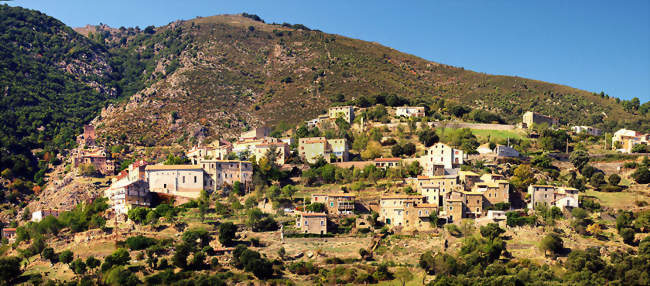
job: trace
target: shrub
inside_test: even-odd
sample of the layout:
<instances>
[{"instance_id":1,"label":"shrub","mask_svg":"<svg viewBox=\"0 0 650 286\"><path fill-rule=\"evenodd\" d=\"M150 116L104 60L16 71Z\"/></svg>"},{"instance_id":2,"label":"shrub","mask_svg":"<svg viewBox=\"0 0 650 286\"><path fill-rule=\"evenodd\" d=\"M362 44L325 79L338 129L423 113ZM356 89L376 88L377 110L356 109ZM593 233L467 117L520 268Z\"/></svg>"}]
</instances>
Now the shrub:
<instances>
[{"instance_id":1,"label":"shrub","mask_svg":"<svg viewBox=\"0 0 650 286\"><path fill-rule=\"evenodd\" d=\"M634 243L635 237L635 231L631 228L622 228L619 232L619 233L622 238L624 243L631 245Z\"/></svg>"},{"instance_id":2,"label":"shrub","mask_svg":"<svg viewBox=\"0 0 650 286\"><path fill-rule=\"evenodd\" d=\"M219 225L219 239L220 243L226 246L231 245L236 234L237 228L232 222L226 222Z\"/></svg>"},{"instance_id":3,"label":"shrub","mask_svg":"<svg viewBox=\"0 0 650 286\"><path fill-rule=\"evenodd\" d=\"M310 262L299 261L301 262L296 262L289 265L288 268L290 272L299 275L303 275L316 274L319 272L319 268L314 265Z\"/></svg>"},{"instance_id":4,"label":"shrub","mask_svg":"<svg viewBox=\"0 0 650 286\"><path fill-rule=\"evenodd\" d=\"M563 248L563 242L561 238L558 234L554 233L550 233L544 237L540 243L540 248L544 251L549 251L553 253L554 254L558 254Z\"/></svg>"},{"instance_id":5,"label":"shrub","mask_svg":"<svg viewBox=\"0 0 650 286\"><path fill-rule=\"evenodd\" d=\"M145 249L157 243L157 240L153 238L140 235L136 235L138 236L134 236L127 238L125 242L129 249L134 250L140 250Z\"/></svg>"},{"instance_id":6,"label":"shrub","mask_svg":"<svg viewBox=\"0 0 650 286\"><path fill-rule=\"evenodd\" d=\"M615 186L619 184L621 180L621 177L617 174L612 174L608 177L608 181L611 185Z\"/></svg>"}]
</instances>

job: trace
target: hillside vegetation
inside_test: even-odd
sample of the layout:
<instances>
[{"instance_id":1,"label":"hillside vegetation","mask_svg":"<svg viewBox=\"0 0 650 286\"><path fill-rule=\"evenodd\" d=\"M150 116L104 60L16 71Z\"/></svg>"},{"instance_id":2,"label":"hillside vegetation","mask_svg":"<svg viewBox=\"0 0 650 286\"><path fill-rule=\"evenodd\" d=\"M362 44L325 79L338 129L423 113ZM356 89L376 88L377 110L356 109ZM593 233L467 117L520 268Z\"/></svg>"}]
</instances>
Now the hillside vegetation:
<instances>
[{"instance_id":1,"label":"hillside vegetation","mask_svg":"<svg viewBox=\"0 0 650 286\"><path fill-rule=\"evenodd\" d=\"M531 110L558 117L562 123L594 125L611 130L625 124L630 127L647 128L647 116L633 114L639 112L639 103L626 105L604 94L597 94L560 85L516 77L487 75L424 60L377 44L311 30L301 25L268 24L238 15L223 15L178 22L152 30L138 41L132 41L122 34L101 28L97 31L106 43L126 43L129 49L156 55L174 39L187 39L192 41L185 48L160 59L152 76L163 79L133 96L130 102L115 106L106 113L100 127L110 140L120 139L143 145L181 143L197 136L230 137L242 129L262 124L295 123L317 115L333 104L354 103L353 99L382 93L398 95L409 99L410 103L427 105L432 112L445 111L446 107L458 104L488 110L501 116L506 122L517 123L524 111Z\"/></svg>"}]
</instances>

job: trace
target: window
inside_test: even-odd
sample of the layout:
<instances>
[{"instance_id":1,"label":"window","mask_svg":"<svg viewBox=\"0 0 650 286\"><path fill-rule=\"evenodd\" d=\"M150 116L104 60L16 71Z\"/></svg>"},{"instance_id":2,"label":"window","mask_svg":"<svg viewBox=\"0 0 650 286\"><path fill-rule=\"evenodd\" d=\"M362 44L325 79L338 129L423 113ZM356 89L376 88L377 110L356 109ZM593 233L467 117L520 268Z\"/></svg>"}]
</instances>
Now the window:
<instances>
[{"instance_id":1,"label":"window","mask_svg":"<svg viewBox=\"0 0 650 286\"><path fill-rule=\"evenodd\" d=\"M304 222L305 227L306 226L308 226L308 222L306 219Z\"/></svg>"},{"instance_id":2,"label":"window","mask_svg":"<svg viewBox=\"0 0 650 286\"><path fill-rule=\"evenodd\" d=\"M163 188L167 188L167 184L163 184Z\"/></svg>"},{"instance_id":3,"label":"window","mask_svg":"<svg viewBox=\"0 0 650 286\"><path fill-rule=\"evenodd\" d=\"M185 176L183 176L182 179L182 183L185 183Z\"/></svg>"},{"instance_id":4,"label":"window","mask_svg":"<svg viewBox=\"0 0 650 286\"><path fill-rule=\"evenodd\" d=\"M323 220L321 220L321 226L324 226L325 221Z\"/></svg>"},{"instance_id":5,"label":"window","mask_svg":"<svg viewBox=\"0 0 650 286\"><path fill-rule=\"evenodd\" d=\"M330 202L330 207L333 207L334 206L334 202Z\"/></svg>"}]
</instances>

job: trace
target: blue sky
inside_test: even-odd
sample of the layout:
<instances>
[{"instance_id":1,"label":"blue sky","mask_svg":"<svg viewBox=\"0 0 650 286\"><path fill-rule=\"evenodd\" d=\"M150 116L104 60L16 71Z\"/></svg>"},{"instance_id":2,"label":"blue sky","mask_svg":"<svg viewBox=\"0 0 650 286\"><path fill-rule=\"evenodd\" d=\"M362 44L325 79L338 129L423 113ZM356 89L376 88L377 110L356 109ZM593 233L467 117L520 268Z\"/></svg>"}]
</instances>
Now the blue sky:
<instances>
[{"instance_id":1,"label":"blue sky","mask_svg":"<svg viewBox=\"0 0 650 286\"><path fill-rule=\"evenodd\" d=\"M73 27L102 23L116 27L164 25L175 20L220 14L252 13L260 16L267 22L279 22L300 23L314 29L379 43L433 61L491 74L513 75L557 83L596 92L604 91L612 96L628 99L638 96L642 102L650 101L650 0L626 1L575 0L569 1L505 1L501 0L481 1L456 0L440 1L214 1L205 0L187 1L118 0L110 1L71 0L67 1L37 0L22 1L17 0L8 4L39 10Z\"/></svg>"}]
</instances>

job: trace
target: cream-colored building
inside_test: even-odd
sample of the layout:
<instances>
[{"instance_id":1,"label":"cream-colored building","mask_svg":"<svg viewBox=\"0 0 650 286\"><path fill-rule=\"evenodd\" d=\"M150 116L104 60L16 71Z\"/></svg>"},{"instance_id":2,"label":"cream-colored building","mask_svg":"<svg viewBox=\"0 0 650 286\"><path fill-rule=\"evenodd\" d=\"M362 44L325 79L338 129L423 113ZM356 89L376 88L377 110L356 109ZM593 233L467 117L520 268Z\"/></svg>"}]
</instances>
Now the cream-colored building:
<instances>
[{"instance_id":1,"label":"cream-colored building","mask_svg":"<svg viewBox=\"0 0 650 286\"><path fill-rule=\"evenodd\" d=\"M58 209L43 209L39 211L37 211L32 213L31 217L31 221L34 222L39 222L44 218L48 216L58 217L59 213Z\"/></svg>"},{"instance_id":2,"label":"cream-colored building","mask_svg":"<svg viewBox=\"0 0 650 286\"><path fill-rule=\"evenodd\" d=\"M612 149L620 152L627 153L632 153L633 146L640 144L650 145L650 134L645 134L636 131L624 129L620 129L613 134L612 141Z\"/></svg>"},{"instance_id":3,"label":"cream-colored building","mask_svg":"<svg viewBox=\"0 0 650 286\"><path fill-rule=\"evenodd\" d=\"M401 164L401 158L376 158L375 160L374 158L374 163L377 168L381 168L385 169L395 167L399 167Z\"/></svg>"},{"instance_id":4,"label":"cream-colored building","mask_svg":"<svg viewBox=\"0 0 650 286\"><path fill-rule=\"evenodd\" d=\"M594 136L598 136L602 135L602 130L600 129L589 126L572 126L571 129L575 134L586 134Z\"/></svg>"},{"instance_id":5,"label":"cream-colored building","mask_svg":"<svg viewBox=\"0 0 650 286\"><path fill-rule=\"evenodd\" d=\"M324 137L311 137L309 138L300 138L298 147L299 155L302 159L309 163L315 163L320 156L328 162L344 162L349 160L349 151L346 139L327 139Z\"/></svg>"},{"instance_id":6,"label":"cream-colored building","mask_svg":"<svg viewBox=\"0 0 650 286\"><path fill-rule=\"evenodd\" d=\"M274 148L276 153L276 164L280 166L284 165L286 161L289 157L289 145L284 142L279 142L275 143L266 143L255 145L253 149L252 155L254 155L256 160L258 163L263 158L267 156L268 152Z\"/></svg>"},{"instance_id":7,"label":"cream-colored building","mask_svg":"<svg viewBox=\"0 0 650 286\"><path fill-rule=\"evenodd\" d=\"M341 117L349 123L352 123L355 117L354 114L354 107L352 106L340 106L336 107L330 107L328 111L328 115L330 119L335 119L339 117Z\"/></svg>"},{"instance_id":8,"label":"cream-colored building","mask_svg":"<svg viewBox=\"0 0 650 286\"><path fill-rule=\"evenodd\" d=\"M327 234L327 217L325 213L319 213L301 212L296 219L296 225L302 233L317 234Z\"/></svg>"},{"instance_id":9,"label":"cream-colored building","mask_svg":"<svg viewBox=\"0 0 650 286\"><path fill-rule=\"evenodd\" d=\"M544 124L546 124L550 127L556 125L558 125L558 120L555 118L537 113L535 112L529 111L523 114L522 128L531 128L535 125Z\"/></svg>"},{"instance_id":10,"label":"cream-colored building","mask_svg":"<svg viewBox=\"0 0 650 286\"><path fill-rule=\"evenodd\" d=\"M272 137L263 137L265 138L249 139L241 140L233 143L233 146L232 151L238 154L242 154L244 152L248 152L252 154L254 149L256 145L273 143L277 143L281 141L280 140L276 138Z\"/></svg>"},{"instance_id":11,"label":"cream-colored building","mask_svg":"<svg viewBox=\"0 0 650 286\"><path fill-rule=\"evenodd\" d=\"M463 150L455 149L443 143L436 143L425 150L425 155L419 158L420 164L423 168L423 175L432 176L439 174L441 169L449 169L458 167L464 163L464 154Z\"/></svg>"},{"instance_id":12,"label":"cream-colored building","mask_svg":"<svg viewBox=\"0 0 650 286\"><path fill-rule=\"evenodd\" d=\"M401 107L396 107L396 116L413 117L424 117L425 115L425 108L423 107L417 107L403 106Z\"/></svg>"},{"instance_id":13,"label":"cream-colored building","mask_svg":"<svg viewBox=\"0 0 650 286\"><path fill-rule=\"evenodd\" d=\"M226 159L228 154L234 150L232 144L225 142L216 141L215 143L209 146L199 147L193 147L186 155L192 162L194 164L198 164L198 161L202 159L222 160Z\"/></svg>"},{"instance_id":14,"label":"cream-colored building","mask_svg":"<svg viewBox=\"0 0 650 286\"><path fill-rule=\"evenodd\" d=\"M145 167L146 179L149 184L149 191L157 193L168 194L176 196L194 199L198 198L205 185L206 177L204 170L200 165L150 165Z\"/></svg>"},{"instance_id":15,"label":"cream-colored building","mask_svg":"<svg viewBox=\"0 0 650 286\"><path fill-rule=\"evenodd\" d=\"M111 186L105 190L104 195L108 199L108 203L116 214L126 214L132 207L150 207L152 199L146 179L146 171L147 162L141 160L130 164L126 170L124 170L114 178L113 178Z\"/></svg>"},{"instance_id":16,"label":"cream-colored building","mask_svg":"<svg viewBox=\"0 0 650 286\"><path fill-rule=\"evenodd\" d=\"M426 198L424 196L404 195L385 195L380 198L380 207L379 220L392 227L397 226L404 226L408 223L406 219L407 215L406 212L407 208L411 208L416 205L424 203Z\"/></svg>"}]
</instances>

